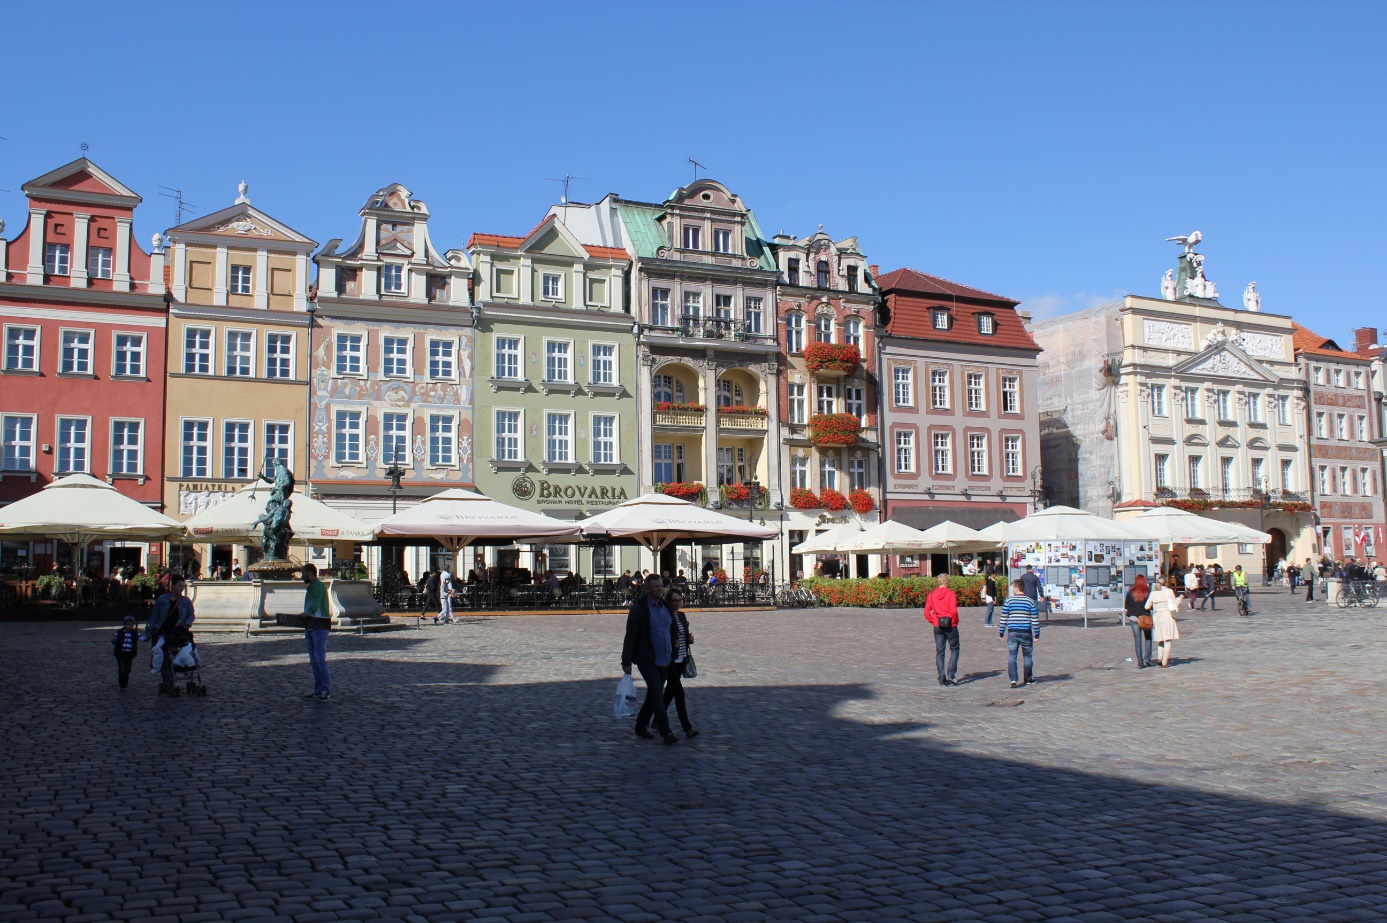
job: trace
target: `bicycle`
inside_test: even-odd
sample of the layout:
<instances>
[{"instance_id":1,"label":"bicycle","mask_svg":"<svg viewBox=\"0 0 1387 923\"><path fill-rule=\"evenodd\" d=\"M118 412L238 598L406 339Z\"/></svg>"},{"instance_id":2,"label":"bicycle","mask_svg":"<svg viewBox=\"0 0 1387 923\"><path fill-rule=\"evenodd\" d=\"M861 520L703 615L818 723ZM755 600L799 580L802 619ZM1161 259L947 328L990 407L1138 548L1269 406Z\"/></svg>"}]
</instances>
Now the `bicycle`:
<instances>
[{"instance_id":1,"label":"bicycle","mask_svg":"<svg viewBox=\"0 0 1387 923\"><path fill-rule=\"evenodd\" d=\"M1235 587L1234 592L1237 602L1237 608L1240 616L1250 616L1250 590L1246 587Z\"/></svg>"},{"instance_id":2,"label":"bicycle","mask_svg":"<svg viewBox=\"0 0 1387 923\"><path fill-rule=\"evenodd\" d=\"M1374 608L1379 603L1375 585L1371 587L1360 581L1349 581L1341 585L1335 599L1336 605L1340 608L1347 608L1351 606L1359 606L1365 608Z\"/></svg>"}]
</instances>

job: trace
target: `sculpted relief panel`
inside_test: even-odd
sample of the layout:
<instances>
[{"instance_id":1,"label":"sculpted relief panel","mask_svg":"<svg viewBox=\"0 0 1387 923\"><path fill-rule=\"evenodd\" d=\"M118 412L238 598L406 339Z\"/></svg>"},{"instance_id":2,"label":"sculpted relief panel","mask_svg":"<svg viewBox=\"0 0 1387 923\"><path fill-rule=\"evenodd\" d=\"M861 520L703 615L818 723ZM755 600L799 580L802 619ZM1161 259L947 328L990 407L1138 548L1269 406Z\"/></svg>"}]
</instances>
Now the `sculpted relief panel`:
<instances>
[{"instance_id":1,"label":"sculpted relief panel","mask_svg":"<svg viewBox=\"0 0 1387 923\"><path fill-rule=\"evenodd\" d=\"M1145 345L1176 349L1193 349L1193 325L1147 319L1143 323L1143 337Z\"/></svg>"},{"instance_id":2,"label":"sculpted relief panel","mask_svg":"<svg viewBox=\"0 0 1387 923\"><path fill-rule=\"evenodd\" d=\"M1251 379L1261 381L1261 378L1250 366L1226 352L1219 352L1205 361L1187 370L1187 374L1213 375L1227 377Z\"/></svg>"},{"instance_id":3,"label":"sculpted relief panel","mask_svg":"<svg viewBox=\"0 0 1387 923\"><path fill-rule=\"evenodd\" d=\"M1252 357L1271 359L1285 359L1285 344L1283 336L1246 332L1241 335L1240 344L1245 352Z\"/></svg>"}]
</instances>

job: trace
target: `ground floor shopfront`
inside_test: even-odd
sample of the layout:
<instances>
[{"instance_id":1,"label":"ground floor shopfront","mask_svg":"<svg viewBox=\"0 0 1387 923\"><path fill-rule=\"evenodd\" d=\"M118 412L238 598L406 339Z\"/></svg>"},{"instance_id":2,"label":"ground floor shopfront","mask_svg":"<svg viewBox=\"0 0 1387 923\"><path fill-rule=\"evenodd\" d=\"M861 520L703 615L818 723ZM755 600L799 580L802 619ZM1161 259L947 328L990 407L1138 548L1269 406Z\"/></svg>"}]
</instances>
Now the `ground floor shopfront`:
<instances>
[{"instance_id":1,"label":"ground floor shopfront","mask_svg":"<svg viewBox=\"0 0 1387 923\"><path fill-rule=\"evenodd\" d=\"M887 518L922 531L947 521L978 530L1003 522L1010 522L1025 518L1032 511L1032 501L1019 499L1001 502L978 499L960 500L956 499L934 500L913 496L904 499L887 496ZM892 576L928 576L945 571L949 564L949 554L933 554L914 556L898 556L891 570ZM954 555L956 563L960 556Z\"/></svg>"}]
</instances>

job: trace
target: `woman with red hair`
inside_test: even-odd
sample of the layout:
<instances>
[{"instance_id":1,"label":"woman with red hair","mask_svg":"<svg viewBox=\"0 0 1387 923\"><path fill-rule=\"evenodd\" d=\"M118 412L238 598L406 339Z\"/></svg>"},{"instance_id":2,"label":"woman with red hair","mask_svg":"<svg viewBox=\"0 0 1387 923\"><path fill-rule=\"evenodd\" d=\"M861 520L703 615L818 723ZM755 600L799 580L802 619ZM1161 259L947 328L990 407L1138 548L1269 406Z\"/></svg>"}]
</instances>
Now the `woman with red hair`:
<instances>
[{"instance_id":1,"label":"woman with red hair","mask_svg":"<svg viewBox=\"0 0 1387 923\"><path fill-rule=\"evenodd\" d=\"M1124 609L1134 635L1136 650L1136 662L1139 669L1154 665L1152 660L1153 642L1152 637L1153 617L1146 612L1146 604L1151 592L1145 575L1138 575L1124 599Z\"/></svg>"}]
</instances>

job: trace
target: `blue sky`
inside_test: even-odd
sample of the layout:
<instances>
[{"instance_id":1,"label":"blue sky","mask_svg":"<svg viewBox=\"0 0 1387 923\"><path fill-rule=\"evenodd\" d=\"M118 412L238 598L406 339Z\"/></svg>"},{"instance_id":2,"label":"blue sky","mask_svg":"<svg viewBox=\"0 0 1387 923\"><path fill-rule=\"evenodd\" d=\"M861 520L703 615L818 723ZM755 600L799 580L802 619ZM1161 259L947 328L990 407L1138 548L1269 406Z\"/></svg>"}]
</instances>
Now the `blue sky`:
<instances>
[{"instance_id":1,"label":"blue sky","mask_svg":"<svg viewBox=\"0 0 1387 923\"><path fill-rule=\"evenodd\" d=\"M238 180L248 179L254 204L319 241L355 235L358 209L372 190L401 181L429 204L436 244L457 247L471 232L520 233L532 226L560 191L545 178L576 175L572 198L589 202L608 192L657 201L692 177L691 155L745 199L768 232L854 234L882 271L905 265L1020 299L1040 316L1078 309L1129 292L1152 294L1179 250L1163 238L1201 229L1207 270L1226 304L1240 305L1243 285L1257 279L1265 310L1293 315L1323 334L1346 340L1352 326L1382 324L1385 58L1380 49L1387 5L1366 3L795 3L791 4L397 3L68 4L55 24L52 4L9 4L1 8L10 88L0 120L0 213L13 231L23 224L22 183L89 150L89 156L145 197L136 223L142 240L173 223L173 206L159 186L180 187L202 215L231 204Z\"/></svg>"}]
</instances>

